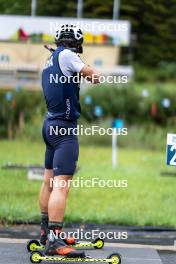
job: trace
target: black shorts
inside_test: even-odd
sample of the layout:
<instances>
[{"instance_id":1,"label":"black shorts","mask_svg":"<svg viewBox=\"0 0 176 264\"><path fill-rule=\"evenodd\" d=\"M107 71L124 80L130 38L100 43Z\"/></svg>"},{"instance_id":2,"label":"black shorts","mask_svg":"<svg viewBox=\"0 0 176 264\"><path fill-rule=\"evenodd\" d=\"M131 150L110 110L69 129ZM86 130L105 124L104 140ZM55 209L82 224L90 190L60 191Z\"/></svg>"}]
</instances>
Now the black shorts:
<instances>
[{"instance_id":1,"label":"black shorts","mask_svg":"<svg viewBox=\"0 0 176 264\"><path fill-rule=\"evenodd\" d=\"M44 121L42 133L44 141L46 145L45 160L45 169L53 169L54 176L65 175L73 175L75 171L79 153L78 137L74 133L72 129L77 128L77 122L66 121L57 119L51 120L47 119Z\"/></svg>"}]
</instances>

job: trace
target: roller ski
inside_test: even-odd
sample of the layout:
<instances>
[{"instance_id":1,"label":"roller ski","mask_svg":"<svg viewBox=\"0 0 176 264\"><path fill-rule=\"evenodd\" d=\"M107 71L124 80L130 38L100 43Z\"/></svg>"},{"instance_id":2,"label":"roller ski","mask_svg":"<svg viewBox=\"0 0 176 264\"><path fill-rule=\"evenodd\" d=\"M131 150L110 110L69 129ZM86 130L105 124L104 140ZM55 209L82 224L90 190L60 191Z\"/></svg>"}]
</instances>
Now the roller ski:
<instances>
[{"instance_id":1,"label":"roller ski","mask_svg":"<svg viewBox=\"0 0 176 264\"><path fill-rule=\"evenodd\" d=\"M120 264L121 262L121 256L117 253L113 253L108 256L106 257L108 258L93 258L89 256L80 257L82 256L76 257L71 257L55 256L51 256L47 255L42 252L38 251L32 251L30 257L30 261L33 263L39 263L43 261L62 262L62 263L66 262L67 263L72 262L70 263L77 262L96 262L103 263L116 264Z\"/></svg>"},{"instance_id":2,"label":"roller ski","mask_svg":"<svg viewBox=\"0 0 176 264\"><path fill-rule=\"evenodd\" d=\"M75 248L88 248L93 247L95 249L102 249L104 246L104 240L97 238L91 242L77 242L72 238L67 238L63 241L69 246ZM45 246L46 242L43 240L44 243L41 243L41 239L40 242L37 240L29 240L27 244L27 248L28 252L30 252L38 250L45 250Z\"/></svg>"},{"instance_id":3,"label":"roller ski","mask_svg":"<svg viewBox=\"0 0 176 264\"><path fill-rule=\"evenodd\" d=\"M41 251L35 251L31 252L30 259L32 263L39 263L42 261L57 261L65 262L63 261L70 262L84 262L82 261L89 262L105 262L115 264L120 264L121 262L120 255L111 255L111 258L109 257L106 259L93 258L89 256L86 256L84 251L76 250L76 249L69 246L60 238L54 239L56 238L50 237L46 244L45 250L43 252Z\"/></svg>"},{"instance_id":4,"label":"roller ski","mask_svg":"<svg viewBox=\"0 0 176 264\"><path fill-rule=\"evenodd\" d=\"M49 235L48 220L46 216L41 223L40 234L40 240L29 240L27 244L27 248L28 252L30 252L38 250L42 251L45 250L45 247L48 240ZM71 237L68 237L64 239L60 239L65 243L65 245L75 248L88 248L92 247L96 249L102 249L104 246L104 240L97 238L91 242L79 242L75 241L75 239Z\"/></svg>"}]
</instances>

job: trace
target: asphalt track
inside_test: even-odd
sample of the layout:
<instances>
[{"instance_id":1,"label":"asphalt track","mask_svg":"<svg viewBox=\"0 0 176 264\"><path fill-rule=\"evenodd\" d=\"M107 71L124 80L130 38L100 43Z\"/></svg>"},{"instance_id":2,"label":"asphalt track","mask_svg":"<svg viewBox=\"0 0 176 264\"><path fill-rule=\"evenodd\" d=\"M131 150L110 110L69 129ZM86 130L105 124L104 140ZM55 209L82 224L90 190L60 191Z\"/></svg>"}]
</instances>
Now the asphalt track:
<instances>
[{"instance_id":1,"label":"asphalt track","mask_svg":"<svg viewBox=\"0 0 176 264\"><path fill-rule=\"evenodd\" d=\"M91 256L100 258L105 257L112 253L116 252L121 254L122 258L122 264L162 264L165 262L162 262L160 257L158 253L155 249L144 247L146 248L139 248L134 245L129 247L126 245L122 246L122 244L119 248L118 244L113 244L113 246L107 244L106 243L104 248L100 250L93 250L95 249L86 250L86 253ZM30 263L29 256L29 254L26 249L26 240L9 239L5 239L5 238L0 240L0 264L8 263L9 264L19 264ZM176 263L176 261L174 262L170 262L170 264L173 263L172 264ZM45 263L52 263L50 262L42 262Z\"/></svg>"},{"instance_id":2,"label":"asphalt track","mask_svg":"<svg viewBox=\"0 0 176 264\"><path fill-rule=\"evenodd\" d=\"M105 240L105 245L104 249L100 250L86 250L87 254L91 255L93 257L107 257L111 253L116 252L122 254L122 264L176 264L176 246L174 245L176 238L176 229L170 230L164 230L149 228L145 228L123 227L103 226L103 230L128 230L129 237L125 242L124 240L114 241L110 242ZM0 264L8 263L11 264L21 264L30 263L29 254L26 249L26 244L29 239L37 239L39 236L39 226L18 225L16 226L7 227L3 226L0 226ZM93 228L102 230L102 226L92 226L91 229ZM82 226L76 226L73 228L86 228L88 227L80 225ZM68 230L72 230L69 227ZM42 263L48 263L47 261Z\"/></svg>"},{"instance_id":3,"label":"asphalt track","mask_svg":"<svg viewBox=\"0 0 176 264\"><path fill-rule=\"evenodd\" d=\"M171 251L163 251L159 252L161 260L162 260L163 264L175 264L176 262L176 250L175 252Z\"/></svg>"}]
</instances>

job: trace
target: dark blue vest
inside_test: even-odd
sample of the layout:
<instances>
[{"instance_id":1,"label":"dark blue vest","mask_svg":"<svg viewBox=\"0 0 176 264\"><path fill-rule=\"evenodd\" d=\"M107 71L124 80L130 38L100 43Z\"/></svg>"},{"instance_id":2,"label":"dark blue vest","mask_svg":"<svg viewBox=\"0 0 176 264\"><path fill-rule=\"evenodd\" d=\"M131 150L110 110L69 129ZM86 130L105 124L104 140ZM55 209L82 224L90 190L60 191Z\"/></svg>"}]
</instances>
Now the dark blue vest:
<instances>
[{"instance_id":1,"label":"dark blue vest","mask_svg":"<svg viewBox=\"0 0 176 264\"><path fill-rule=\"evenodd\" d=\"M79 83L74 83L71 76L68 82L68 79L62 72L58 61L59 53L65 49L63 46L59 47L53 52L42 73L42 86L45 99L48 111L47 118L52 119L73 120L73 121L78 119L81 111L80 107L79 98Z\"/></svg>"}]
</instances>

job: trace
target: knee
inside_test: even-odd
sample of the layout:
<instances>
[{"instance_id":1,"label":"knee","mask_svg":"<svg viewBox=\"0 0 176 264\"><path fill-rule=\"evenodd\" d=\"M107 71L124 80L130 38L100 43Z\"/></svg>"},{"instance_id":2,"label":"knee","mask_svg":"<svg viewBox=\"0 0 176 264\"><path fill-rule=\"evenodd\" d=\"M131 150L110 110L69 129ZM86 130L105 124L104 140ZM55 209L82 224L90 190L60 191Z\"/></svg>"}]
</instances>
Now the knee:
<instances>
[{"instance_id":1,"label":"knee","mask_svg":"<svg viewBox=\"0 0 176 264\"><path fill-rule=\"evenodd\" d=\"M53 170L51 170L45 169L44 174L44 180L43 181L44 185L48 187L48 188L52 188L53 174Z\"/></svg>"},{"instance_id":2,"label":"knee","mask_svg":"<svg viewBox=\"0 0 176 264\"><path fill-rule=\"evenodd\" d=\"M64 193L67 197L69 190L69 186L64 186L66 187L61 187L60 189L62 193Z\"/></svg>"},{"instance_id":3,"label":"knee","mask_svg":"<svg viewBox=\"0 0 176 264\"><path fill-rule=\"evenodd\" d=\"M50 178L44 177L43 183L44 185L48 190L50 193L52 190L52 178Z\"/></svg>"},{"instance_id":4,"label":"knee","mask_svg":"<svg viewBox=\"0 0 176 264\"><path fill-rule=\"evenodd\" d=\"M59 190L63 195L67 196L69 191L69 187L67 186L61 186L60 185Z\"/></svg>"},{"instance_id":5,"label":"knee","mask_svg":"<svg viewBox=\"0 0 176 264\"><path fill-rule=\"evenodd\" d=\"M65 182L58 180L59 181L54 181L53 188L54 190L59 192L63 194L65 196L67 196L70 188L69 183L70 182L65 181Z\"/></svg>"}]
</instances>

